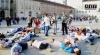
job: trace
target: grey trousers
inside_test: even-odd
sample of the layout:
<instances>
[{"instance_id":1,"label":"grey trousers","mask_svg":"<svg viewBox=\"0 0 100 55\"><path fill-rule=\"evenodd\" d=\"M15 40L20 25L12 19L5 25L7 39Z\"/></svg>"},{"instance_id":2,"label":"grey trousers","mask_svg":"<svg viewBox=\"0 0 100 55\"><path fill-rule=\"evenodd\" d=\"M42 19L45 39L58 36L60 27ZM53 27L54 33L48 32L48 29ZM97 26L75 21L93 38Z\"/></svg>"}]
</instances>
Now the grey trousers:
<instances>
[{"instance_id":1,"label":"grey trousers","mask_svg":"<svg viewBox=\"0 0 100 55\"><path fill-rule=\"evenodd\" d=\"M57 23L54 23L53 26L54 33L57 33Z\"/></svg>"}]
</instances>

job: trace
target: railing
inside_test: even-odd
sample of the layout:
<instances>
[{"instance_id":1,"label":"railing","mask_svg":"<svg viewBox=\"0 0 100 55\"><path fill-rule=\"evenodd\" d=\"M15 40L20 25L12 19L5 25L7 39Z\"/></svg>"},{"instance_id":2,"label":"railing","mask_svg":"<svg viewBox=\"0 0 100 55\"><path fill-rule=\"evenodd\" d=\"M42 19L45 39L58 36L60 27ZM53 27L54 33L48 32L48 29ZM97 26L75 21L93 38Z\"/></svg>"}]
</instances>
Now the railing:
<instances>
[{"instance_id":1,"label":"railing","mask_svg":"<svg viewBox=\"0 0 100 55\"><path fill-rule=\"evenodd\" d=\"M0 7L1 10L8 10L8 7Z\"/></svg>"}]
</instances>

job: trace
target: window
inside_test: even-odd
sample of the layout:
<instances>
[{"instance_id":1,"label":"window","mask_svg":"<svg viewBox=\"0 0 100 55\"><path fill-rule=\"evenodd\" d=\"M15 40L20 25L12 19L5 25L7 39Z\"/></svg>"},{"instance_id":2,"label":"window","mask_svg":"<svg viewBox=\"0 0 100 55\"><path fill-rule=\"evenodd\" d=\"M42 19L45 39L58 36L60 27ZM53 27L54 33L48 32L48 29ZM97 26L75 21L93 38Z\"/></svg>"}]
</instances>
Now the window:
<instances>
[{"instance_id":1,"label":"window","mask_svg":"<svg viewBox=\"0 0 100 55\"><path fill-rule=\"evenodd\" d=\"M22 4L24 1L24 0L20 0Z\"/></svg>"},{"instance_id":2,"label":"window","mask_svg":"<svg viewBox=\"0 0 100 55\"><path fill-rule=\"evenodd\" d=\"M97 5L94 4L93 7L93 9L97 8Z\"/></svg>"},{"instance_id":3,"label":"window","mask_svg":"<svg viewBox=\"0 0 100 55\"><path fill-rule=\"evenodd\" d=\"M32 6L32 10L34 10L34 6Z\"/></svg>"},{"instance_id":4,"label":"window","mask_svg":"<svg viewBox=\"0 0 100 55\"><path fill-rule=\"evenodd\" d=\"M95 4L85 4L85 9L88 10L93 10L97 9L97 5Z\"/></svg>"},{"instance_id":5,"label":"window","mask_svg":"<svg viewBox=\"0 0 100 55\"><path fill-rule=\"evenodd\" d=\"M31 5L29 5L29 9L31 10Z\"/></svg>"},{"instance_id":6,"label":"window","mask_svg":"<svg viewBox=\"0 0 100 55\"><path fill-rule=\"evenodd\" d=\"M24 9L23 4L21 6L22 9Z\"/></svg>"},{"instance_id":7,"label":"window","mask_svg":"<svg viewBox=\"0 0 100 55\"><path fill-rule=\"evenodd\" d=\"M28 6L26 6L26 9L28 9Z\"/></svg>"},{"instance_id":8,"label":"window","mask_svg":"<svg viewBox=\"0 0 100 55\"><path fill-rule=\"evenodd\" d=\"M81 13L81 11L78 12Z\"/></svg>"},{"instance_id":9,"label":"window","mask_svg":"<svg viewBox=\"0 0 100 55\"><path fill-rule=\"evenodd\" d=\"M88 8L88 4L87 5L86 3L85 8Z\"/></svg>"},{"instance_id":10,"label":"window","mask_svg":"<svg viewBox=\"0 0 100 55\"><path fill-rule=\"evenodd\" d=\"M39 6L36 6L36 10L39 10L38 7Z\"/></svg>"}]
</instances>

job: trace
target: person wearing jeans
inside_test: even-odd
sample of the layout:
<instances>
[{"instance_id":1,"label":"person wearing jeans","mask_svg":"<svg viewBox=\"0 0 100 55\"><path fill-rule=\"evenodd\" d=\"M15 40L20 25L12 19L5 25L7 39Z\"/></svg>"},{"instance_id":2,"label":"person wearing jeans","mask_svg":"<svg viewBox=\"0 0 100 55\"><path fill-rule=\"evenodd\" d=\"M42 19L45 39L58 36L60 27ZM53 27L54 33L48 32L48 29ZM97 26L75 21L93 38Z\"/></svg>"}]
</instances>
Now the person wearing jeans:
<instances>
[{"instance_id":1,"label":"person wearing jeans","mask_svg":"<svg viewBox=\"0 0 100 55\"><path fill-rule=\"evenodd\" d=\"M45 13L44 18L43 22L45 27L44 32L45 30L45 36L48 36L48 33L50 24L50 20L47 13L46 15Z\"/></svg>"},{"instance_id":2,"label":"person wearing jeans","mask_svg":"<svg viewBox=\"0 0 100 55\"><path fill-rule=\"evenodd\" d=\"M49 27L50 26L45 26L45 35L47 36L48 35Z\"/></svg>"},{"instance_id":3,"label":"person wearing jeans","mask_svg":"<svg viewBox=\"0 0 100 55\"><path fill-rule=\"evenodd\" d=\"M91 36L85 39L84 40L84 41L89 43L92 42L93 42L94 38L94 36Z\"/></svg>"}]
</instances>

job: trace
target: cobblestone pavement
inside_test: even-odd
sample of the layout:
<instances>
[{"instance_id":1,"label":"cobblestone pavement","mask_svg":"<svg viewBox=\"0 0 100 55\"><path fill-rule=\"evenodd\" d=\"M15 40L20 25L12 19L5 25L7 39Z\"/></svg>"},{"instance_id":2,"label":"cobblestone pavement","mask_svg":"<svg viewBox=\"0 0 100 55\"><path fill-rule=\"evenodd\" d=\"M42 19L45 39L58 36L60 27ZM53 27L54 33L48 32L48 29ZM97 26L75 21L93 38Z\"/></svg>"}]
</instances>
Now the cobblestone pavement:
<instances>
[{"instance_id":1,"label":"cobblestone pavement","mask_svg":"<svg viewBox=\"0 0 100 55\"><path fill-rule=\"evenodd\" d=\"M34 48L29 46L29 48L27 50L23 51L25 54L26 55L75 55L71 53L68 53L64 52L61 48L57 46L53 46L52 49L55 51L53 52L49 52L45 50L40 51L40 50ZM100 49L100 39L96 39L94 40L94 44L95 45L91 46L88 44L82 41L78 41L79 47L81 49L82 53L82 55L100 55L99 53ZM44 36L43 31L41 31L41 34L37 34L41 37L37 37L33 38L35 39L48 42L50 43L51 39L54 38L58 40L58 41L62 41L63 36L60 34L62 34L61 31L58 31L57 35L54 35L52 34L53 32L52 28L49 33L49 36L48 37ZM94 20L92 24L89 24L88 21L84 21L80 22L79 21L75 21L71 24L74 26L81 27L82 26L86 27L99 28L100 26L100 21L99 23L95 23ZM11 27L7 27L6 24L6 23L7 22L3 21L1 27L0 28L0 32L6 33L4 32L11 30L9 29L16 28L22 26L26 26L27 25L26 21L20 21L20 24L18 25L12 25ZM0 55L11 55L10 52L10 48L5 49L1 50L0 51ZM58 24L59 26L61 25L59 24ZM30 42L31 41L27 42L30 43ZM9 38L11 37L6 37ZM51 44L52 46L52 43Z\"/></svg>"}]
</instances>

